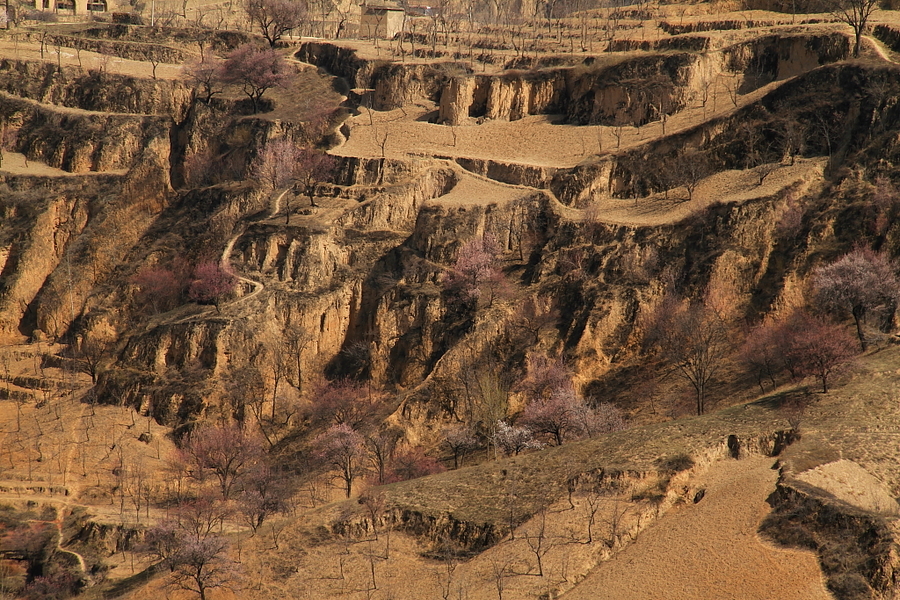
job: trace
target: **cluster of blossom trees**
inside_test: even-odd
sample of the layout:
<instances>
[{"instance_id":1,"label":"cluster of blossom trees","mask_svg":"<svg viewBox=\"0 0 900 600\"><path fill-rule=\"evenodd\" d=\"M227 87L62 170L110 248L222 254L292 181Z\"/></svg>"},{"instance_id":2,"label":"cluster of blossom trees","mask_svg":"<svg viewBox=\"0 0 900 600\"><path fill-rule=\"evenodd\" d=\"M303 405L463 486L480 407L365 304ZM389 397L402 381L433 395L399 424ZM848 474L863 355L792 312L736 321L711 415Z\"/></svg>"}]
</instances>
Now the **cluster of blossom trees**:
<instances>
[{"instance_id":1,"label":"cluster of blossom trees","mask_svg":"<svg viewBox=\"0 0 900 600\"><path fill-rule=\"evenodd\" d=\"M238 279L234 274L224 268L219 262L212 260L202 261L192 267L188 262L175 260L168 266L159 265L142 269L131 278L131 283L136 286L135 297L136 306L155 315L170 310L188 301L204 304L211 304L217 307L235 291Z\"/></svg>"},{"instance_id":2,"label":"cluster of blossom trees","mask_svg":"<svg viewBox=\"0 0 900 600\"><path fill-rule=\"evenodd\" d=\"M510 285L502 272L500 262L501 248L495 237L488 233L481 237L477 237L463 244L460 248L454 266L442 275L442 282L445 299L449 306L463 310L471 310L480 306L491 307L496 299L509 296Z\"/></svg>"},{"instance_id":3,"label":"cluster of blossom trees","mask_svg":"<svg viewBox=\"0 0 900 600\"><path fill-rule=\"evenodd\" d=\"M444 429L444 444L452 455L455 466L474 449L488 445L507 455L542 447L547 444L560 445L567 441L618 430L626 427L623 415L615 406L605 403L592 403L584 399L575 389L570 372L560 359L551 359L544 353L533 353L528 361L527 376L515 388L484 366L475 369L467 377L466 387L472 387L477 400L470 401L462 424ZM480 309L491 309L496 301L514 298L513 286L501 268L502 247L491 233L487 233L462 244L453 265L440 276L443 298L450 317L471 317ZM532 345L539 340L541 330L555 322L559 315L554 305L543 306L540 300L531 297L520 302L510 323L514 335ZM519 393L525 401L524 408L514 421L509 418L509 395ZM460 417L459 411L452 409L453 413Z\"/></svg>"},{"instance_id":4,"label":"cluster of blossom trees","mask_svg":"<svg viewBox=\"0 0 900 600\"><path fill-rule=\"evenodd\" d=\"M858 247L838 259L815 270L812 277L812 308L820 313L798 309L778 318L769 320L752 330L743 345L740 356L755 375L761 388L766 379L775 387L779 374L787 372L793 380L814 376L821 384L823 393L828 391L828 379L858 352L853 338L841 324L832 320L853 316L860 351L868 347L863 325L867 316L877 315L879 329L886 332L892 326L900 293L898 266L886 252L876 252L866 247Z\"/></svg>"},{"instance_id":5,"label":"cluster of blossom trees","mask_svg":"<svg viewBox=\"0 0 900 600\"><path fill-rule=\"evenodd\" d=\"M286 193L291 186L296 193L305 195L309 200L310 206L316 207L315 196L317 186L332 177L338 165L336 158L309 145L302 145L291 139L279 138L268 142L261 150L251 165L251 174L268 193L285 192L278 196L282 200L285 216L285 224L289 224L292 208L290 203L291 195Z\"/></svg>"},{"instance_id":6,"label":"cluster of blossom trees","mask_svg":"<svg viewBox=\"0 0 900 600\"><path fill-rule=\"evenodd\" d=\"M354 483L361 479L367 479L368 483L377 485L410 479L443 471L444 467L438 460L426 454L423 447L402 445L402 430L378 424L386 415L387 406L383 397L371 393L367 386L346 379L320 383L312 394L307 420L310 425L325 430L312 440L312 453L321 468L331 473L340 483L347 497L351 496Z\"/></svg>"},{"instance_id":7,"label":"cluster of blossom trees","mask_svg":"<svg viewBox=\"0 0 900 600\"><path fill-rule=\"evenodd\" d=\"M561 445L567 441L592 437L624 429L626 425L622 412L612 404L600 402L593 406L579 394L575 388L571 373L561 360L538 353L530 356L527 374L517 388L525 399L525 407L512 426L503 419L498 423L491 440L499 450L506 454L518 454L524 450L551 445Z\"/></svg>"},{"instance_id":8,"label":"cluster of blossom trees","mask_svg":"<svg viewBox=\"0 0 900 600\"><path fill-rule=\"evenodd\" d=\"M170 511L171 517L155 525L146 533L145 548L169 571L170 583L177 588L192 591L204 600L208 590L229 585L239 574L239 564L230 556L228 539L223 535L226 522L238 519L256 532L270 517L288 510L295 490L293 480L266 451L261 438L237 425L215 425L201 428L191 433L171 460L173 472L185 475L196 483L188 492L179 485L174 509Z\"/></svg>"},{"instance_id":9,"label":"cluster of blossom trees","mask_svg":"<svg viewBox=\"0 0 900 600\"><path fill-rule=\"evenodd\" d=\"M810 306L783 312L752 328L741 341L739 328L729 316L723 303L716 301L714 289L699 301L683 298L674 293L668 293L644 325L647 347L655 350L669 366L692 386L695 392L697 414L703 414L707 408L709 389L730 358L735 355L755 377L762 391L767 380L774 389L780 376L785 373L794 381L813 376L820 384L823 392L827 392L830 379L835 373L852 360L858 351L867 349L864 321L867 316L877 316L879 330L888 331L893 323L900 291L897 264L885 253L860 246L836 260L815 270L810 281ZM840 320L849 316L854 319L859 347Z\"/></svg>"}]
</instances>

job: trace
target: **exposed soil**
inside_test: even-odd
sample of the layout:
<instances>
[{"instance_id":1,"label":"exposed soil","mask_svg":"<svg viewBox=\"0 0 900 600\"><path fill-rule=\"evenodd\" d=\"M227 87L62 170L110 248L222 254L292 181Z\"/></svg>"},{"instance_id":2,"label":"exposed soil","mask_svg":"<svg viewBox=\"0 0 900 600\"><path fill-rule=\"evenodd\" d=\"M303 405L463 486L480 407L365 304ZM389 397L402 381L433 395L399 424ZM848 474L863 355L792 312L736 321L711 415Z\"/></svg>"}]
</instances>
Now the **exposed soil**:
<instances>
[{"instance_id":1,"label":"exposed soil","mask_svg":"<svg viewBox=\"0 0 900 600\"><path fill-rule=\"evenodd\" d=\"M347 597L414 599L452 596L472 600L534 598L564 590L566 599L823 599L831 598L814 553L777 548L759 538L757 528L770 509L765 501L778 478L770 457L719 460L685 483L685 491L704 490L702 498L692 495L642 532L641 516L650 504L623 496L604 500L601 516L626 507L631 534L583 542L586 501L579 497L570 505L557 497L563 476L560 466L552 482L538 480L541 468L526 462L566 464L566 455L556 452L503 462L503 476L514 467L534 476L534 488L517 496L542 495L553 503L544 515L552 547L546 554L546 574L539 576L529 548L539 522L534 517L519 526L514 537L460 564L436 561L424 539L396 532L390 552L387 539L340 540L322 529L348 507L335 503L300 517L273 521L256 537L241 540L247 549L244 589L211 593L212 598ZM98 406L95 412L79 400L89 384L83 373L52 371L48 378L75 383L72 393L51 397L50 392L13 386L29 398L20 410L7 400L0 407L0 500L89 506L97 521L147 526L165 515L160 507L143 514L110 491L122 484L115 477L124 468L146 468L162 494L169 484L164 460L173 447L165 429L128 407ZM615 132L611 127L563 125L555 117L530 116L518 121L471 122L453 128L427 122L436 107L428 103L389 112L362 110L348 121L349 138L332 153L342 156L369 158L447 158L483 159L544 168L571 168L663 137L740 109L781 85L779 81L730 101L723 80L712 104L695 104L666 120ZM826 158L800 159L777 166L762 182L753 170L719 172L700 183L689 201L684 188L635 200L599 199L588 212L559 205L556 210L575 221L590 218L612 224L655 225L676 222L714 203L737 203L776 195L790 187L806 193L822 183ZM824 419L803 444L845 445L873 464L829 462L796 477L859 509L895 515L896 473L893 451L873 457L868 446L849 444L870 432L826 427L828 419L848 420L832 396L814 410L838 415ZM495 496L477 496L497 487L495 472L485 469L447 474L453 478L392 491L411 506L419 497L456 514L502 511ZM759 405L727 413L722 422L685 419L664 431L692 451L715 444L725 429L746 425L748 414L765 413L769 432L786 428L772 407ZM535 192L532 188L503 184L472 173L464 173L448 193L427 202L463 209L475 205L502 204ZM45 48L43 60L150 77L149 63L75 52ZM621 463L646 468L659 456L647 456L648 441L663 429L620 438ZM354 201L334 199L310 216L297 214L287 219L292 226L332 225ZM10 375L45 376L32 346L6 348L14 366ZM68 173L5 152L2 169L15 174L64 176ZM299 105L284 106L292 91L273 92L277 109L263 118L302 121L307 114ZM1 41L0 55L32 60L41 59L39 45ZM313 69L304 69L296 89L313 96L327 90ZM892 61L895 53L868 39L865 60ZM125 597L136 599L162 593L160 580ZM234 304L260 296L266 284L255 278L240 278L255 290ZM357 41L361 56L384 57L388 51ZM160 64L157 77L179 78L181 66ZM746 32L711 33L722 44L746 37ZM268 225L279 225L280 196L268 213ZM240 232L226 238L222 261L226 263ZM114 576L130 575L123 552ZM747 11L741 18L766 19L772 14ZM863 468L875 471L889 483L883 485ZM280 546L274 535L286 527ZM613 548L613 558L595 566ZM702 18L681 15L682 23ZM574 452L596 449L587 443ZM146 430L150 443L137 439Z\"/></svg>"},{"instance_id":2,"label":"exposed soil","mask_svg":"<svg viewBox=\"0 0 900 600\"><path fill-rule=\"evenodd\" d=\"M596 600L603 599L634 600L654 599L705 600L712 598L739 600L772 599L820 600L830 598L814 553L781 549L761 540L756 532L760 522L769 511L765 498L773 491L778 472L772 469L772 458L756 457L740 461L725 460L714 464L696 483L706 491L699 503L674 510L642 533L637 540L614 558L598 567L573 591L563 596L567 600Z\"/></svg>"}]
</instances>

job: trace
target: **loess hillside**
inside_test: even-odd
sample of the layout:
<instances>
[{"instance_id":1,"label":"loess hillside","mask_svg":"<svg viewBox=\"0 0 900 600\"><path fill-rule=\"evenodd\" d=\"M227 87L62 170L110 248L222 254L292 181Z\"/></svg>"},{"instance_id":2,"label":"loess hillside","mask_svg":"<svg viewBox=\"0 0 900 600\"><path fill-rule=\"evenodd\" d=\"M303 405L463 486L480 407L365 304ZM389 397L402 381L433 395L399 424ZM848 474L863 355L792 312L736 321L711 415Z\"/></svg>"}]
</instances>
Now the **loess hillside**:
<instances>
[{"instance_id":1,"label":"loess hillside","mask_svg":"<svg viewBox=\"0 0 900 600\"><path fill-rule=\"evenodd\" d=\"M366 40L338 7L273 46L286 75L257 98L218 70L205 81L203 67L269 47L237 7L186 3L156 24L20 22L0 34L0 598L437 598L465 600L535 598L890 598L897 595L900 361L895 312L900 290L872 310L825 311L815 290L822 268L855 251L896 266L900 244L900 16L876 9L856 57L851 29L830 13L788 14L782 6L641 3L615 8L582 7L529 20L481 13L409 16L406 36ZM799 314L822 329L835 363L810 365L776 353L784 331L799 338ZM701 352L684 358L700 330L712 331ZM222 468L218 456L238 451L239 458Z\"/></svg>"}]
</instances>

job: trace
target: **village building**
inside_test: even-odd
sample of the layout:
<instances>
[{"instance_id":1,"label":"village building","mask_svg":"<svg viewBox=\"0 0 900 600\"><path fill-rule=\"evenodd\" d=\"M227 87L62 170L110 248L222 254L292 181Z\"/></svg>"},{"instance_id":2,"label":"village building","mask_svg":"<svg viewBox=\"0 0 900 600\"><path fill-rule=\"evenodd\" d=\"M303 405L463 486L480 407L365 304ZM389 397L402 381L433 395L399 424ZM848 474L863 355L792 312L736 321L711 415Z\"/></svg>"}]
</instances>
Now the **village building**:
<instances>
[{"instance_id":1,"label":"village building","mask_svg":"<svg viewBox=\"0 0 900 600\"><path fill-rule=\"evenodd\" d=\"M368 39L378 38L383 39L391 39L402 31L405 13L404 9L398 5L390 3L380 3L376 4L366 4L361 7L360 34L363 38Z\"/></svg>"}]
</instances>

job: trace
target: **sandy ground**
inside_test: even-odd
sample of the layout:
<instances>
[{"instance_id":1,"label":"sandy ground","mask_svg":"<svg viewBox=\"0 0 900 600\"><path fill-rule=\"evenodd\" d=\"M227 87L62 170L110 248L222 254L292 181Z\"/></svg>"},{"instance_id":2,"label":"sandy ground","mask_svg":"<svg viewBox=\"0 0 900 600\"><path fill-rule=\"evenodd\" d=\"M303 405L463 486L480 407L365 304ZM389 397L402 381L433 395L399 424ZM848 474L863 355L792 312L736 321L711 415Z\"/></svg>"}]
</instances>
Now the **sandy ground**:
<instances>
[{"instance_id":1,"label":"sandy ground","mask_svg":"<svg viewBox=\"0 0 900 600\"><path fill-rule=\"evenodd\" d=\"M794 478L817 488L841 501L861 509L879 514L898 515L900 507L885 485L856 463L848 460L838 460L814 468L799 474Z\"/></svg>"},{"instance_id":2,"label":"sandy ground","mask_svg":"<svg viewBox=\"0 0 900 600\"><path fill-rule=\"evenodd\" d=\"M431 201L445 206L460 206L484 204L488 202L500 204L511 201L528 194L531 189L501 183L476 175L467 172L463 172L459 181L450 192Z\"/></svg>"},{"instance_id":3,"label":"sandy ground","mask_svg":"<svg viewBox=\"0 0 900 600\"><path fill-rule=\"evenodd\" d=\"M686 190L682 187L670 190L667 198L662 192L646 198L632 199L620 199L605 197L595 201L596 215L602 221L616 224L640 226L645 225L659 225L679 221L700 210L717 203L740 203L749 200L774 195L788 187L795 185L802 187L812 185L821 180L826 159L798 159L794 165L781 165L765 179L762 185L758 185L758 179L753 170L745 171L723 171L703 180L698 186L690 201ZM585 212L567 209L568 218L585 218Z\"/></svg>"},{"instance_id":4,"label":"sandy ground","mask_svg":"<svg viewBox=\"0 0 900 600\"><path fill-rule=\"evenodd\" d=\"M770 509L764 500L774 488L777 472L771 468L774 459L762 457L738 461L724 461L714 464L700 482L705 482L706 494L700 502L669 514L647 530L635 542L610 561L601 565L576 588L563 596L564 600L666 600L757 600L762 599L823 600L833 598L827 591L814 553L779 549L760 539L756 533L759 523Z\"/></svg>"},{"instance_id":5,"label":"sandy ground","mask_svg":"<svg viewBox=\"0 0 900 600\"><path fill-rule=\"evenodd\" d=\"M350 135L344 144L332 151L336 155L369 157L381 155L381 141L387 157L402 158L412 155L430 155L473 158L553 168L571 168L590 158L638 146L663 136L663 125L660 120L638 127L581 126L556 123L562 116L533 115L514 121L487 121L477 125L475 121L455 127L426 122L426 115L437 108L428 104L390 111L372 111L362 107L359 115L349 118ZM665 129L666 136L691 128L706 120L728 114L760 98L785 82L781 81L771 83L732 101L728 91L735 83L732 78L719 77L705 106L697 99L683 110L667 118Z\"/></svg>"}]
</instances>

